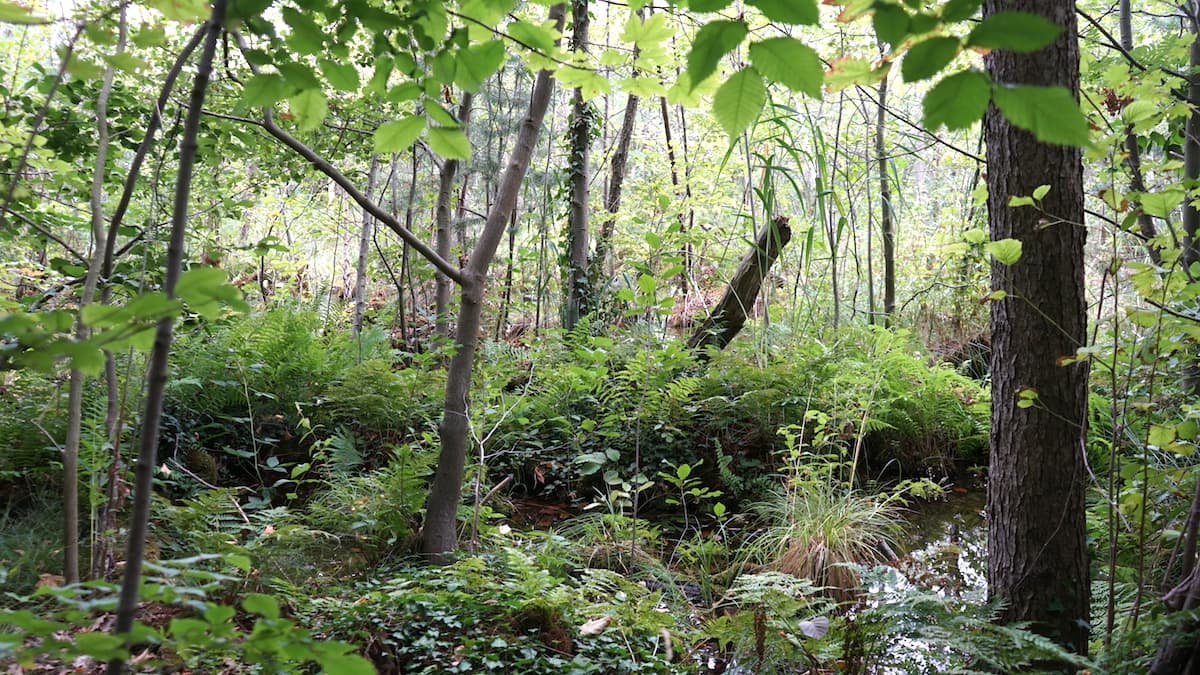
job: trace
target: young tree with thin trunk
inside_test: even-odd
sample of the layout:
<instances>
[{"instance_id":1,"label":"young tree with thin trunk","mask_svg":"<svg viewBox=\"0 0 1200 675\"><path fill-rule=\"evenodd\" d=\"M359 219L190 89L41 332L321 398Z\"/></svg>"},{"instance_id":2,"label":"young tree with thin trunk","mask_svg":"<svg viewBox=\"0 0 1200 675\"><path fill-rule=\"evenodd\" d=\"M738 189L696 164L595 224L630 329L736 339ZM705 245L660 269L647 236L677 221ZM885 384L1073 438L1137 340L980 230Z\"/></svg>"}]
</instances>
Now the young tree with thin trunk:
<instances>
[{"instance_id":1,"label":"young tree with thin trunk","mask_svg":"<svg viewBox=\"0 0 1200 675\"><path fill-rule=\"evenodd\" d=\"M1090 615L1084 496L1087 475L1084 463L1088 368L1085 363L1059 364L1086 343L1084 280L1083 174L1080 148L1038 142L1031 133L1017 128L993 106L985 117L989 221L993 242L1021 241L1020 258L992 261L992 349L993 403L988 490L988 593L1004 601L1003 621L1030 621L1035 629L1079 653L1087 652ZM1037 14L1063 29L1052 44L1031 54L997 49L985 56L989 75L1000 86L1018 85L1062 86L1078 97L1079 56L1074 0L987 0L983 17L1014 10ZM1050 186L1037 207L1009 207L1010 197L1032 195L1042 186Z\"/></svg>"},{"instance_id":2,"label":"young tree with thin trunk","mask_svg":"<svg viewBox=\"0 0 1200 675\"><path fill-rule=\"evenodd\" d=\"M132 629L139 596L142 566L145 558L151 499L161 417L168 371L168 361L173 335L174 317L166 317L157 322L148 368L146 400L140 442L124 575L119 595L114 634L127 637ZM194 80L180 146L180 164L176 180L170 236L168 245L164 290L168 297L173 297L182 272L191 183L198 146L200 120L217 44L225 20L226 0L214 0L211 15L207 23L203 49ZM108 674L116 675L123 670L123 659L115 659L108 664Z\"/></svg>"},{"instance_id":3,"label":"young tree with thin trunk","mask_svg":"<svg viewBox=\"0 0 1200 675\"><path fill-rule=\"evenodd\" d=\"M885 142L885 116L888 87L887 76L880 80L878 93L875 146L880 194L880 226L883 246L884 282L883 308L886 326L891 324L895 310L895 237L891 188Z\"/></svg>"},{"instance_id":4,"label":"young tree with thin trunk","mask_svg":"<svg viewBox=\"0 0 1200 675\"><path fill-rule=\"evenodd\" d=\"M363 209L358 255L356 263L356 273L353 293L354 307L351 329L351 336L356 337L361 333L366 303L365 294L367 275L367 266L370 247L373 231L374 220L368 209ZM368 199L374 199L379 162L378 156L372 156L368 169L366 195Z\"/></svg>"},{"instance_id":5,"label":"young tree with thin trunk","mask_svg":"<svg viewBox=\"0 0 1200 675\"><path fill-rule=\"evenodd\" d=\"M451 158L444 161L439 176L439 186L435 204L436 235L435 248L439 256L446 260L451 259L452 239L452 199L456 180L461 161ZM450 300L452 285L452 280L443 274L435 273L435 328L438 335L444 338L449 337L450 309ZM469 124L473 99L473 93L463 93L457 116L465 129ZM466 184L464 180L463 191L459 196L460 206L465 200ZM411 227L411 222L406 224Z\"/></svg>"},{"instance_id":6,"label":"young tree with thin trunk","mask_svg":"<svg viewBox=\"0 0 1200 675\"><path fill-rule=\"evenodd\" d=\"M448 371L443 418L440 425L441 450L426 504L426 518L423 531L423 552L434 562L449 562L451 553L457 548L457 512L461 495L469 433L469 393L477 340L480 327L488 269L502 239L532 157L537 137L553 93L554 81L550 71L541 70L536 77L527 113L521 125L498 188L496 199L489 212L482 232L461 275L461 294L454 354ZM560 23L565 10L563 4L551 8L551 22Z\"/></svg>"},{"instance_id":7,"label":"young tree with thin trunk","mask_svg":"<svg viewBox=\"0 0 1200 675\"><path fill-rule=\"evenodd\" d=\"M592 112L580 87L573 92L571 120L569 160L570 194L568 214L568 261L566 302L563 328L572 329L581 317L589 311L588 302L591 292L588 287L589 229L589 215L590 151L592 132ZM588 0L572 0L572 14L573 28L571 46L575 52L586 54L588 50L589 11Z\"/></svg>"}]
</instances>

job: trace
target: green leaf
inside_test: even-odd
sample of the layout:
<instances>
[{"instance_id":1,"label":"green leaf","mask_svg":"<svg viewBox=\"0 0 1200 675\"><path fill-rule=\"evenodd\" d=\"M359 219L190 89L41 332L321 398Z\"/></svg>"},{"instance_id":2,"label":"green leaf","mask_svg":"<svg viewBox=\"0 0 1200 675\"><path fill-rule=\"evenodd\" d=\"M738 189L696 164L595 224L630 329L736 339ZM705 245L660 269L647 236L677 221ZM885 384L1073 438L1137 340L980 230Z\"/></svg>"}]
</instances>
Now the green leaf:
<instances>
[{"instance_id":1,"label":"green leaf","mask_svg":"<svg viewBox=\"0 0 1200 675\"><path fill-rule=\"evenodd\" d=\"M825 82L827 88L832 91L837 91L856 84L863 85L877 82L887 75L891 66L891 62L885 62L877 68L865 58L853 57L843 57L834 61L826 75Z\"/></svg>"},{"instance_id":2,"label":"green leaf","mask_svg":"<svg viewBox=\"0 0 1200 675\"><path fill-rule=\"evenodd\" d=\"M926 94L923 101L924 127L934 133L942 125L951 130L966 129L981 119L987 109L991 91L990 80L984 73L971 70L955 74L941 80Z\"/></svg>"},{"instance_id":3,"label":"green leaf","mask_svg":"<svg viewBox=\"0 0 1200 675\"><path fill-rule=\"evenodd\" d=\"M810 25L817 24L819 20L819 11L816 0L747 0L747 3L758 8L768 19L788 24L795 24Z\"/></svg>"},{"instance_id":4,"label":"green leaf","mask_svg":"<svg viewBox=\"0 0 1200 675\"><path fill-rule=\"evenodd\" d=\"M232 18L241 19L245 19L261 15L271 4L273 0L235 0L229 5L228 15Z\"/></svg>"},{"instance_id":5,"label":"green leaf","mask_svg":"<svg viewBox=\"0 0 1200 675\"><path fill-rule=\"evenodd\" d=\"M291 27L291 32L285 41L296 51L303 54L316 54L322 52L325 38L321 29L312 19L292 7L285 7L282 11L282 16L285 22Z\"/></svg>"},{"instance_id":6,"label":"green leaf","mask_svg":"<svg viewBox=\"0 0 1200 675\"><path fill-rule=\"evenodd\" d=\"M1031 132L1040 142L1065 145L1082 146L1088 144L1089 134L1087 121L1071 93L1065 87L1047 87L1028 85L994 86L992 94L994 103L1000 111L1013 125Z\"/></svg>"},{"instance_id":7,"label":"green leaf","mask_svg":"<svg viewBox=\"0 0 1200 675\"><path fill-rule=\"evenodd\" d=\"M280 608L277 600L273 596L257 593L249 593L242 601L243 608L248 612L270 619L276 619L280 617Z\"/></svg>"},{"instance_id":8,"label":"green leaf","mask_svg":"<svg viewBox=\"0 0 1200 675\"><path fill-rule=\"evenodd\" d=\"M933 76L945 68L958 54L961 45L957 38L943 36L930 38L915 45L905 53L901 66L902 76L905 82L912 82L922 80Z\"/></svg>"},{"instance_id":9,"label":"green leaf","mask_svg":"<svg viewBox=\"0 0 1200 675\"><path fill-rule=\"evenodd\" d=\"M321 84L311 69L306 64L291 62L278 64L278 69L288 84L296 91L320 88Z\"/></svg>"},{"instance_id":10,"label":"green leaf","mask_svg":"<svg viewBox=\"0 0 1200 675\"><path fill-rule=\"evenodd\" d=\"M457 66L454 78L455 83L466 92L474 93L478 91L482 84L498 70L504 61L506 53L503 44L499 41L494 40L478 45L474 45L457 53Z\"/></svg>"},{"instance_id":11,"label":"green leaf","mask_svg":"<svg viewBox=\"0 0 1200 675\"><path fill-rule=\"evenodd\" d=\"M722 57L738 46L747 35L748 29L743 21L718 20L704 25L697 34L687 57L687 66L686 71L694 88L710 76L716 69Z\"/></svg>"},{"instance_id":12,"label":"green leaf","mask_svg":"<svg viewBox=\"0 0 1200 675\"><path fill-rule=\"evenodd\" d=\"M508 24L507 33L523 44L542 52L554 52L555 35L550 29L521 20Z\"/></svg>"},{"instance_id":13,"label":"green leaf","mask_svg":"<svg viewBox=\"0 0 1200 675\"><path fill-rule=\"evenodd\" d=\"M1009 238L990 242L985 246L986 252L993 256L997 262L1006 265L1011 265L1015 263L1020 259L1022 252L1022 242L1018 240Z\"/></svg>"},{"instance_id":14,"label":"green leaf","mask_svg":"<svg viewBox=\"0 0 1200 675\"><path fill-rule=\"evenodd\" d=\"M797 39L786 37L778 37L752 43L749 48L750 59L756 70L768 80L785 86L794 91L804 93L816 99L821 99L824 71L817 52Z\"/></svg>"},{"instance_id":15,"label":"green leaf","mask_svg":"<svg viewBox=\"0 0 1200 675\"><path fill-rule=\"evenodd\" d=\"M1032 195L1033 199L1040 201L1046 196L1051 189L1051 185L1040 185L1033 191Z\"/></svg>"},{"instance_id":16,"label":"green leaf","mask_svg":"<svg viewBox=\"0 0 1200 675\"><path fill-rule=\"evenodd\" d=\"M318 64L327 81L336 89L349 92L354 92L358 90L360 85L358 70L354 65L339 63L330 59L319 59Z\"/></svg>"},{"instance_id":17,"label":"green leaf","mask_svg":"<svg viewBox=\"0 0 1200 675\"><path fill-rule=\"evenodd\" d=\"M409 148L416 140L426 125L426 118L418 116L409 116L401 119L383 124L374 132L374 149L377 154L386 154L400 152Z\"/></svg>"},{"instance_id":18,"label":"green leaf","mask_svg":"<svg viewBox=\"0 0 1200 675\"><path fill-rule=\"evenodd\" d=\"M29 25L50 23L50 19L36 15L29 9L17 3L6 0L0 0L0 23L9 23Z\"/></svg>"},{"instance_id":19,"label":"green leaf","mask_svg":"<svg viewBox=\"0 0 1200 675\"><path fill-rule=\"evenodd\" d=\"M910 20L909 13L899 6L887 4L881 4L875 9L872 21L878 39L889 44L894 48L908 35Z\"/></svg>"},{"instance_id":20,"label":"green leaf","mask_svg":"<svg viewBox=\"0 0 1200 675\"><path fill-rule=\"evenodd\" d=\"M730 4L732 0L688 0L687 4L689 8L696 12L716 12L722 10Z\"/></svg>"},{"instance_id":21,"label":"green leaf","mask_svg":"<svg viewBox=\"0 0 1200 675\"><path fill-rule=\"evenodd\" d=\"M218 267L198 266L188 270L181 275L175 290L176 296L185 302L189 309L209 319L219 318L223 305L239 311L248 311L248 307L243 298L240 290L228 282L226 272Z\"/></svg>"},{"instance_id":22,"label":"green leaf","mask_svg":"<svg viewBox=\"0 0 1200 675\"><path fill-rule=\"evenodd\" d=\"M1143 211L1149 215L1167 219L1171 212L1182 203L1186 195L1183 190L1175 189L1165 189L1157 192L1144 192L1139 195L1138 200Z\"/></svg>"},{"instance_id":23,"label":"green leaf","mask_svg":"<svg viewBox=\"0 0 1200 675\"><path fill-rule=\"evenodd\" d=\"M651 15L644 20L636 15L631 15L626 24L622 36L624 41L633 43L640 48L647 49L658 45L671 37L674 33L674 28L668 20L666 13L656 13Z\"/></svg>"},{"instance_id":24,"label":"green leaf","mask_svg":"<svg viewBox=\"0 0 1200 675\"><path fill-rule=\"evenodd\" d=\"M970 18L976 14L982 4L982 0L950 0L941 8L941 15L943 20L949 22L959 22Z\"/></svg>"},{"instance_id":25,"label":"green leaf","mask_svg":"<svg viewBox=\"0 0 1200 675\"><path fill-rule=\"evenodd\" d=\"M289 109L295 119L300 130L307 131L318 128L328 112L326 97L320 89L308 89L288 99Z\"/></svg>"},{"instance_id":26,"label":"green leaf","mask_svg":"<svg viewBox=\"0 0 1200 675\"><path fill-rule=\"evenodd\" d=\"M161 45L166 41L166 33L164 28L160 25L155 24L142 27L132 33L131 40L135 45L143 49Z\"/></svg>"},{"instance_id":27,"label":"green leaf","mask_svg":"<svg viewBox=\"0 0 1200 675\"><path fill-rule=\"evenodd\" d=\"M1174 427L1163 426L1159 425L1151 425L1147 441L1149 445L1157 446L1159 448L1166 448L1175 441L1176 436L1176 432Z\"/></svg>"},{"instance_id":28,"label":"green leaf","mask_svg":"<svg viewBox=\"0 0 1200 675\"><path fill-rule=\"evenodd\" d=\"M374 675L377 671L370 661L357 654L344 654L342 655L329 655L319 656L317 660L321 666L322 671L328 673L336 673L346 675Z\"/></svg>"},{"instance_id":29,"label":"green leaf","mask_svg":"<svg viewBox=\"0 0 1200 675\"><path fill-rule=\"evenodd\" d=\"M968 46L992 49L1002 49L1023 53L1034 52L1050 44L1062 32L1063 28L1040 16L1025 12L1003 11L987 17L972 30L967 39Z\"/></svg>"},{"instance_id":30,"label":"green leaf","mask_svg":"<svg viewBox=\"0 0 1200 675\"><path fill-rule=\"evenodd\" d=\"M272 73L254 75L247 79L243 88L242 99L247 105L255 107L269 106L286 97L289 90L289 86L282 76Z\"/></svg>"},{"instance_id":31,"label":"green leaf","mask_svg":"<svg viewBox=\"0 0 1200 675\"><path fill-rule=\"evenodd\" d=\"M159 11L168 19L181 22L189 22L202 21L208 18L210 12L207 0L152 0L146 3L150 7Z\"/></svg>"},{"instance_id":32,"label":"green leaf","mask_svg":"<svg viewBox=\"0 0 1200 675\"><path fill-rule=\"evenodd\" d=\"M752 68L744 68L729 78L717 91L713 100L713 113L719 123L731 138L741 134L756 120L766 102L767 92L761 76Z\"/></svg>"},{"instance_id":33,"label":"green leaf","mask_svg":"<svg viewBox=\"0 0 1200 675\"><path fill-rule=\"evenodd\" d=\"M444 158L466 160L470 158L471 150L469 139L461 128L443 127L429 127L428 136L429 146L433 151Z\"/></svg>"}]
</instances>

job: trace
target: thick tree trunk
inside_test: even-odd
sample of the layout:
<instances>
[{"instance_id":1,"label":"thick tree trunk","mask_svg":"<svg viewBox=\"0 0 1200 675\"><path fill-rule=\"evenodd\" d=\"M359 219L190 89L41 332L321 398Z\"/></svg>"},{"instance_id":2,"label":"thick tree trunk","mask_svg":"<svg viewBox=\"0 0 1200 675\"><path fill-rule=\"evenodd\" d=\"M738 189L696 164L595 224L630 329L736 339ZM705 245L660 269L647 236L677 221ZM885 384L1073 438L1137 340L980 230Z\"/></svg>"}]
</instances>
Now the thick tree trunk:
<instances>
[{"instance_id":1,"label":"thick tree trunk","mask_svg":"<svg viewBox=\"0 0 1200 675\"><path fill-rule=\"evenodd\" d=\"M1087 422L1087 363L1060 366L1058 361L1086 343L1083 202L1081 150L1040 143L1028 132L1015 128L992 107L985 120L988 159L989 219L992 240L1015 239L1023 243L1023 256L1012 266L992 262L992 289L1007 294L992 303L992 342L993 404L988 495L988 592L1006 601L1002 621L1031 621L1035 630L1080 653L1086 653L1089 634L1089 586L1084 503L1086 475L1082 454ZM1037 13L1065 29L1055 43L1033 54L996 50L986 57L989 73L998 84L1061 85L1078 94L1079 60L1074 0L987 0L983 16L1011 10ZM1008 207L1009 197L1029 195L1040 185L1051 185L1040 209ZM1031 391L1037 394L1033 406L1020 407Z\"/></svg>"},{"instance_id":2,"label":"thick tree trunk","mask_svg":"<svg viewBox=\"0 0 1200 675\"><path fill-rule=\"evenodd\" d=\"M880 219L883 250L884 280L883 310L885 317L885 325L891 325L893 314L895 310L895 237L891 193L885 142L885 109L887 93L887 77L885 76L879 83L875 144L880 192Z\"/></svg>"},{"instance_id":3,"label":"thick tree trunk","mask_svg":"<svg viewBox=\"0 0 1200 675\"><path fill-rule=\"evenodd\" d=\"M356 268L355 282L353 291L354 309L351 330L351 337L357 337L361 330L365 312L366 300L365 295L368 259L373 232L374 218L366 208L362 210L362 224ZM366 195L367 199L374 200L379 161L377 156L372 156L369 167L367 180Z\"/></svg>"},{"instance_id":4,"label":"thick tree trunk","mask_svg":"<svg viewBox=\"0 0 1200 675\"><path fill-rule=\"evenodd\" d=\"M450 555L457 547L457 512L460 501L469 433L468 400L477 339L480 327L487 271L502 239L532 156L535 143L553 92L554 82L550 72L543 70L537 75L527 115L523 121L498 190L496 203L492 206L479 239L462 274L462 287L454 354L448 370L443 419L440 425L441 451L426 503L426 518L423 533L423 552L435 563L449 562ZM550 19L560 24L564 11L563 4L551 8Z\"/></svg>"},{"instance_id":5,"label":"thick tree trunk","mask_svg":"<svg viewBox=\"0 0 1200 675\"><path fill-rule=\"evenodd\" d=\"M165 318L158 322L148 368L146 399L136 472L136 479L124 575L119 596L114 635L127 636L131 631L138 602L142 567L146 549L153 477L165 388L168 375L168 360L173 334L173 318ZM199 124L217 43L224 21L226 0L214 0L205 38L190 97L180 148L180 164L177 176L163 290L173 298L182 270L191 181L198 147ZM108 663L109 675L116 675L123 670L123 659L116 659Z\"/></svg>"},{"instance_id":6,"label":"thick tree trunk","mask_svg":"<svg viewBox=\"0 0 1200 675\"><path fill-rule=\"evenodd\" d=\"M571 120L569 165L570 195L568 215L568 245L569 253L566 302L564 314L564 328L571 330L581 317L590 311L588 280L589 234L589 214L590 150L592 131L592 114L580 88L574 91ZM583 54L587 54L589 21L587 0L572 0L572 15L573 21L572 50Z\"/></svg>"},{"instance_id":7,"label":"thick tree trunk","mask_svg":"<svg viewBox=\"0 0 1200 675\"><path fill-rule=\"evenodd\" d=\"M460 161L448 158L443 164L439 179L439 188L436 201L435 216L437 226L435 248L439 256L446 260L451 259L452 231L451 202ZM436 333L444 338L449 336L451 280L443 274L437 274L435 278L436 287L435 294ZM465 92L461 99L458 116L465 127L469 124L473 94ZM466 196L460 196L461 203ZM411 227L411 222L406 225Z\"/></svg>"},{"instance_id":8,"label":"thick tree trunk","mask_svg":"<svg viewBox=\"0 0 1200 675\"><path fill-rule=\"evenodd\" d=\"M766 224L759 233L753 247L742 260L723 297L689 339L687 345L689 349L712 347L719 350L728 345L744 326L749 310L753 307L766 275L791 237L791 231L786 217L776 217L773 221ZM700 351L700 358L705 358Z\"/></svg>"}]
</instances>

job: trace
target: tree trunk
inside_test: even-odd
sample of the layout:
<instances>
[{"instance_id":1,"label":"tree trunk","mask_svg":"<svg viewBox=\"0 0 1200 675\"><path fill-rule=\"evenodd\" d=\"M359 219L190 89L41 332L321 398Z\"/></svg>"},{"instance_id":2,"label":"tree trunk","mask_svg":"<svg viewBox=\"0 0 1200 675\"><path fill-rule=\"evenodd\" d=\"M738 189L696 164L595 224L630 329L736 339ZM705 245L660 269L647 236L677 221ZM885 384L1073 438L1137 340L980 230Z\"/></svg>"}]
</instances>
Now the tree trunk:
<instances>
[{"instance_id":1,"label":"tree trunk","mask_svg":"<svg viewBox=\"0 0 1200 675\"><path fill-rule=\"evenodd\" d=\"M885 109L887 93L887 77L885 76L879 83L875 143L880 191L880 221L882 237L884 272L884 285L883 306L885 325L890 326L895 308L895 236L888 164L885 145Z\"/></svg>"},{"instance_id":2,"label":"tree trunk","mask_svg":"<svg viewBox=\"0 0 1200 675\"><path fill-rule=\"evenodd\" d=\"M495 204L491 207L483 230L462 274L462 285L454 354L448 370L443 419L440 425L441 451L426 503L426 518L423 533L423 551L433 562L446 563L457 546L457 511L460 501L469 433L468 398L482 311L487 271L501 241L531 159L537 137L552 95L554 84L551 72L544 70L537 74L527 115L523 121L500 184ZM550 10L550 21L560 25L565 7L559 3Z\"/></svg>"},{"instance_id":3,"label":"tree trunk","mask_svg":"<svg viewBox=\"0 0 1200 675\"><path fill-rule=\"evenodd\" d=\"M97 146L90 198L92 233L92 248L84 285L80 299L80 314L76 322L76 336L79 341L86 341L91 332L82 319L82 308L93 301L105 258L107 233L103 210L104 196L104 182L109 146L109 133L107 110L114 77L114 68L110 64L104 71L102 84L96 103ZM71 368L68 401L68 417L63 460L64 548L64 580L69 584L79 582L79 487L78 466L81 438L84 374L76 368ZM117 52L124 52L126 33L126 13L122 7Z\"/></svg>"},{"instance_id":4,"label":"tree trunk","mask_svg":"<svg viewBox=\"0 0 1200 675\"><path fill-rule=\"evenodd\" d=\"M1130 188L1140 193L1147 191L1141 167L1140 150L1137 137L1133 130L1133 124L1126 126L1124 142L1126 153L1126 164L1130 172ZM1119 30L1121 47L1127 52L1132 52L1134 46L1133 39L1130 0L1121 0L1119 8ZM1152 216L1139 208L1137 214L1138 236L1147 240L1156 237L1157 233ZM1161 265L1162 261L1160 249L1148 240L1145 247L1152 261L1157 265Z\"/></svg>"},{"instance_id":5,"label":"tree trunk","mask_svg":"<svg viewBox=\"0 0 1200 675\"><path fill-rule=\"evenodd\" d=\"M680 189L680 180L674 144L672 138L670 119L668 103L665 97L660 97L660 111L663 124L670 178L675 198L679 199L690 195L684 195ZM680 252L682 260L682 269L677 278L681 295L686 299L689 292L689 286L688 282L690 269L691 247L687 239L688 222L685 213L681 210L677 217L681 235L684 241Z\"/></svg>"},{"instance_id":6,"label":"tree trunk","mask_svg":"<svg viewBox=\"0 0 1200 675\"><path fill-rule=\"evenodd\" d=\"M1186 121L1184 153L1184 185L1194 185L1200 178L1200 112L1197 108L1200 103L1200 0L1189 0L1185 7L1192 34L1189 63L1188 101L1191 111ZM1194 281L1200 276L1192 267L1200 261L1200 210L1196 206L1193 199L1185 199L1184 204L1183 223L1184 237L1181 261L1188 279ZM1182 388L1193 397L1200 396L1200 352L1194 346L1184 369Z\"/></svg>"},{"instance_id":7,"label":"tree trunk","mask_svg":"<svg viewBox=\"0 0 1200 675\"><path fill-rule=\"evenodd\" d=\"M580 89L575 89L571 117L569 166L570 196L568 215L568 245L569 253L566 301L563 326L570 331L582 316L590 311L589 300L591 294L588 288L589 225L588 220L590 169L589 165L592 128L592 112ZM573 23L572 50L586 55L588 48L588 0L572 0L572 17Z\"/></svg>"},{"instance_id":8,"label":"tree trunk","mask_svg":"<svg viewBox=\"0 0 1200 675\"><path fill-rule=\"evenodd\" d=\"M1200 114L1195 107L1200 100L1200 0L1190 0L1186 6L1193 38L1190 52L1188 98L1193 109L1186 122L1184 157L1184 183L1190 185L1200 178ZM1195 610L1200 604L1200 574L1195 567L1197 526L1200 522L1200 484L1198 482L1189 514L1183 553L1183 580L1164 599L1171 612ZM1190 640L1180 640L1172 633L1163 637L1151 669L1152 675L1196 672L1200 655L1200 637L1195 637L1200 624L1194 617L1184 620L1178 632L1193 635ZM1200 260L1200 212L1189 198L1184 205L1184 239L1181 260L1189 279L1196 279L1191 266ZM1200 394L1200 354L1193 346L1183 370L1182 386L1193 399Z\"/></svg>"},{"instance_id":9,"label":"tree trunk","mask_svg":"<svg viewBox=\"0 0 1200 675\"><path fill-rule=\"evenodd\" d=\"M437 225L435 248L440 257L449 261L451 257L452 231L451 202L460 161L455 159L446 159L443 164L439 179L439 186L435 209L436 227ZM436 288L435 301L436 333L445 339L449 334L450 299L452 281L440 272L435 277ZM473 94L465 92L461 99L458 116L465 128L469 124ZM460 195L460 203L465 199Z\"/></svg>"},{"instance_id":10,"label":"tree trunk","mask_svg":"<svg viewBox=\"0 0 1200 675\"><path fill-rule=\"evenodd\" d=\"M354 312L351 329L351 337L357 337L360 333L365 312L366 301L365 296L367 273L367 265L373 230L374 221L373 217L367 209L362 210L362 227L360 238L353 295L354 303ZM366 194L367 198L373 200L374 198L379 161L377 156L372 156L368 172Z\"/></svg>"},{"instance_id":11,"label":"tree trunk","mask_svg":"<svg viewBox=\"0 0 1200 675\"><path fill-rule=\"evenodd\" d=\"M621 127L611 163L609 189L605 199L605 209L607 214L596 239L595 255L591 263L592 288L598 287L598 280L603 277L608 266L615 226L616 216L619 211L633 129L636 118L639 101L637 95L629 94Z\"/></svg>"},{"instance_id":12,"label":"tree trunk","mask_svg":"<svg viewBox=\"0 0 1200 675\"><path fill-rule=\"evenodd\" d=\"M689 339L687 345L689 349L712 347L719 350L727 346L743 327L749 310L753 307L766 275L792 236L787 218L780 216L765 225L759 233L753 247L742 260L723 297ZM704 353L700 352L700 359L705 358Z\"/></svg>"},{"instance_id":13,"label":"tree trunk","mask_svg":"<svg viewBox=\"0 0 1200 675\"><path fill-rule=\"evenodd\" d=\"M1076 148L1039 143L1030 133L1013 127L993 106L985 117L989 219L992 240L1017 239L1023 243L1023 255L1013 266L992 263L992 289L1007 294L991 304L993 401L988 499L988 593L1004 599L1003 622L1030 621L1035 630L1080 653L1086 653L1089 634L1089 586L1084 503L1086 474L1082 456L1086 427L1088 369L1085 362L1061 367L1057 361L1086 343L1083 202L1081 151ZM1011 10L1037 13L1065 29L1054 43L1033 54L995 50L985 58L990 75L999 84L1061 85L1078 95L1079 59L1074 0L987 0L984 17ZM1008 207L1009 197L1030 195L1040 185L1051 185L1040 209Z\"/></svg>"},{"instance_id":14,"label":"tree trunk","mask_svg":"<svg viewBox=\"0 0 1200 675\"><path fill-rule=\"evenodd\" d=\"M168 360L173 334L173 318L167 317L157 323L147 376L148 382L136 473L136 480L124 574L118 603L114 635L127 636L131 631L138 602L142 567L146 549L153 477L165 388L168 374ZM224 21L226 0L214 0L202 54L196 71L180 146L180 165L177 176L163 290L172 298L182 271L191 179L194 168L200 119L217 43ZM110 675L117 675L123 668L123 659L115 659L109 662L107 670Z\"/></svg>"}]
</instances>

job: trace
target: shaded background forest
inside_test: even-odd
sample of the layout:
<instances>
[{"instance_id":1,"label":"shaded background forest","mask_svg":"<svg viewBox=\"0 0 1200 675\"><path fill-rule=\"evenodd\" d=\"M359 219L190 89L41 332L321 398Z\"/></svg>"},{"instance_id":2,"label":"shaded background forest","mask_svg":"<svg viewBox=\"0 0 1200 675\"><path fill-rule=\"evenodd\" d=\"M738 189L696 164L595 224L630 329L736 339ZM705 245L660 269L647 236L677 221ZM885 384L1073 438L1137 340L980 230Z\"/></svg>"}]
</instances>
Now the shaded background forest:
<instances>
[{"instance_id":1,"label":"shaded background forest","mask_svg":"<svg viewBox=\"0 0 1200 675\"><path fill-rule=\"evenodd\" d=\"M1192 137L1197 102L1184 87L1197 34L1193 7L1131 8L1080 1L1081 107L1091 131L1085 155L1089 343L1065 358L1091 363L1086 445L1093 661L1069 654L1035 633L991 623L997 610L959 564L979 548L951 525L940 568L906 550L928 503L979 491L988 456L991 269L1015 253L989 236L982 129L929 107L942 68L979 71L987 45L959 44L925 74L918 45L971 31L980 3L844 3L812 20L777 19L778 3L572 4L559 47L541 4L471 2L232 4L239 32L220 36L199 124L179 308L163 294L175 185L195 69L182 66L175 89L162 88L178 54L201 43L208 5L189 2L36 7L46 24L0 2L1 178L0 419L0 584L11 594L0 655L45 668L83 653L93 666L123 653L112 629L108 586L70 587L70 546L52 536L65 518L78 538L77 578L115 580L121 571L153 324L178 315L157 448L148 560L147 663L234 672L249 662L288 671L308 662L347 673L369 662L382 672L673 672L683 669L938 672L954 667L1009 669L1040 658L1116 672L1145 672L1163 638L1195 626L1186 602L1159 599L1195 569L1195 296ZM506 168L543 67L556 68L557 84L487 278L468 407L467 466L453 530L464 550L452 566L432 569L414 559L439 441L458 293L381 215L465 270L502 198ZM703 26L746 20L755 39L789 35L814 51L791 75L768 72L759 108L720 94L761 63L739 37L713 58L706 80L692 86ZM724 351L687 348L760 236L783 217L791 237L763 277L744 330ZM338 171L385 214L374 214L270 129L275 123ZM117 224L124 184L157 108L162 122ZM72 446L78 451L78 481L63 471ZM1044 121L1038 136L1070 133ZM1037 210L1048 192L1023 197Z\"/></svg>"}]
</instances>

